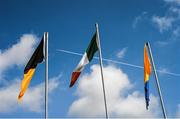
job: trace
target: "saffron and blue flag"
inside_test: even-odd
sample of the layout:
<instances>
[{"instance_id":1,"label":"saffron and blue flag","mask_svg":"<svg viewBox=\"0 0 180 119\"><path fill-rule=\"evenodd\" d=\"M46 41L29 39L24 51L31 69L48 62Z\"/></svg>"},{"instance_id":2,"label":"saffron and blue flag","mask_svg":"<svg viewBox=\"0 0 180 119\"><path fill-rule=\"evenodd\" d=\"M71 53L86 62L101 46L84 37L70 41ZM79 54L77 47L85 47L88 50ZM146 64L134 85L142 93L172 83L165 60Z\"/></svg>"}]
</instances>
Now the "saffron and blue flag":
<instances>
[{"instance_id":1,"label":"saffron and blue flag","mask_svg":"<svg viewBox=\"0 0 180 119\"><path fill-rule=\"evenodd\" d=\"M146 107L147 110L149 106L149 100L150 102L149 95L149 77L151 73L151 66L150 61L148 56L147 47L145 43L144 50L144 82L145 86L144 84L145 95Z\"/></svg>"}]
</instances>

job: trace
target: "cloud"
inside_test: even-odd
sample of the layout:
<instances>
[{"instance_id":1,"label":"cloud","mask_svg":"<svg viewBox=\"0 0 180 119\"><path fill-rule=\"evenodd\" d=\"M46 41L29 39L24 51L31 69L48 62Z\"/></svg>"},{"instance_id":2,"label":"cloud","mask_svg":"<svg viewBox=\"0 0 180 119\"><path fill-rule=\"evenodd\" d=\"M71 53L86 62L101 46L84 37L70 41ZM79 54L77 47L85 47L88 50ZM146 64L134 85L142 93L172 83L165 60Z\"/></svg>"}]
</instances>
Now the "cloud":
<instances>
[{"instance_id":1,"label":"cloud","mask_svg":"<svg viewBox=\"0 0 180 119\"><path fill-rule=\"evenodd\" d=\"M40 112L43 110L44 100L44 83L41 83L37 85L29 87L23 98L23 100L19 105L17 97L18 96L21 82L22 81L18 79L8 80L1 76L6 75L4 71L8 71L10 67L24 65L32 54L35 45L38 40L37 36L32 34L24 34L17 43L13 45L5 50L0 50L0 76L1 80L5 80L4 81L3 85L1 81L0 94L0 113L4 113L13 112L21 108L22 108L27 111L36 112ZM54 77L49 80L49 93L52 93L59 85L59 80L61 76L61 74L60 74L56 77Z\"/></svg>"},{"instance_id":2,"label":"cloud","mask_svg":"<svg viewBox=\"0 0 180 119\"><path fill-rule=\"evenodd\" d=\"M23 110L39 113L39 112L43 111L44 107L44 84L45 86L44 82L39 84L35 86L30 86L27 90L27 91L24 96L22 102L18 103L18 99L17 99L19 92L20 87L20 83L21 81L17 79L15 79L7 85L0 88L0 112L2 113L6 113L13 112L21 108L23 108ZM49 93L51 94L57 88L59 84L59 80L61 76L59 74L59 76L51 78L49 81Z\"/></svg>"},{"instance_id":3,"label":"cloud","mask_svg":"<svg viewBox=\"0 0 180 119\"><path fill-rule=\"evenodd\" d=\"M168 3L173 3L179 5L180 5L180 0L163 0Z\"/></svg>"},{"instance_id":4,"label":"cloud","mask_svg":"<svg viewBox=\"0 0 180 119\"><path fill-rule=\"evenodd\" d=\"M175 40L180 37L180 27L177 27L177 28L173 30L172 34L174 39Z\"/></svg>"},{"instance_id":5,"label":"cloud","mask_svg":"<svg viewBox=\"0 0 180 119\"><path fill-rule=\"evenodd\" d=\"M13 67L14 66L19 66L25 64L32 53L34 48L35 43L36 43L38 38L35 35L31 34L27 34L23 35L20 39L20 41L13 45L9 48L5 50L0 50L0 76L1 74L1 73L9 68Z\"/></svg>"},{"instance_id":6,"label":"cloud","mask_svg":"<svg viewBox=\"0 0 180 119\"><path fill-rule=\"evenodd\" d=\"M114 66L110 65L106 66L103 70L104 72L104 79L106 91L107 102L108 110L108 114L112 117L117 117L121 118L130 117L157 117L159 114L159 105L156 97L152 95L150 95L150 109L147 111L145 108L145 103L144 94L142 94L138 91L134 90L133 92L132 90L134 86L129 80L128 76L120 69ZM84 74L81 79L79 79L77 90L75 94L78 98L73 102L69 109L68 115L74 117L104 117L105 114L104 107L101 79L100 74L100 70L99 65L93 65L91 68L91 72L89 73Z\"/></svg>"},{"instance_id":7,"label":"cloud","mask_svg":"<svg viewBox=\"0 0 180 119\"><path fill-rule=\"evenodd\" d=\"M179 7L175 6L171 6L169 9L170 13L171 11L173 15L174 13L176 17L177 16L178 19L180 16L180 11Z\"/></svg>"},{"instance_id":8,"label":"cloud","mask_svg":"<svg viewBox=\"0 0 180 119\"><path fill-rule=\"evenodd\" d=\"M163 31L166 31L168 30L172 27L172 23L176 20L172 17L170 17L164 16L166 17L153 16L152 19L152 21L156 24L159 29L159 30L162 34Z\"/></svg>"},{"instance_id":9,"label":"cloud","mask_svg":"<svg viewBox=\"0 0 180 119\"><path fill-rule=\"evenodd\" d=\"M178 104L178 110L176 116L178 118L180 118L180 104Z\"/></svg>"},{"instance_id":10,"label":"cloud","mask_svg":"<svg viewBox=\"0 0 180 119\"><path fill-rule=\"evenodd\" d=\"M128 48L126 47L122 49L117 53L116 57L117 56L119 58L123 58L125 56L125 52L126 53Z\"/></svg>"},{"instance_id":11,"label":"cloud","mask_svg":"<svg viewBox=\"0 0 180 119\"><path fill-rule=\"evenodd\" d=\"M157 27L160 33L166 36L167 37L163 40L160 40L155 43L159 46L166 46L173 43L177 41L180 37L179 33L180 33L179 27L180 15L180 0L164 0L164 1L166 4L167 10L165 11L163 16L153 15L151 18L152 23ZM167 34L164 34L165 33Z\"/></svg>"},{"instance_id":12,"label":"cloud","mask_svg":"<svg viewBox=\"0 0 180 119\"><path fill-rule=\"evenodd\" d=\"M135 17L134 21L133 22L132 27L135 29L140 21L142 21L147 13L148 12L144 12L140 15Z\"/></svg>"},{"instance_id":13,"label":"cloud","mask_svg":"<svg viewBox=\"0 0 180 119\"><path fill-rule=\"evenodd\" d=\"M172 32L167 40L162 40L164 41L160 40L156 41L156 44L161 47L162 46L166 46L174 42L175 41L179 40L180 36L180 27L177 26L176 28L173 28L171 32Z\"/></svg>"}]
</instances>

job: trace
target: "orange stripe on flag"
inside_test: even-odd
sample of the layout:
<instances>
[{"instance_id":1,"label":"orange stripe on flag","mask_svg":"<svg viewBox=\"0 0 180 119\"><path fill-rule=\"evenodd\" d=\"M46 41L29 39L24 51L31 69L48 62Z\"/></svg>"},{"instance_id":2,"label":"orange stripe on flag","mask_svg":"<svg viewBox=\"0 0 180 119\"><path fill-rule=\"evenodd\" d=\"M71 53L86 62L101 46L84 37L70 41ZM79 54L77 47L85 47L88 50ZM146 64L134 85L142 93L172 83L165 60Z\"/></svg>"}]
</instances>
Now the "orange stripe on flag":
<instances>
[{"instance_id":1,"label":"orange stripe on flag","mask_svg":"<svg viewBox=\"0 0 180 119\"><path fill-rule=\"evenodd\" d=\"M21 83L21 90L18 97L18 101L19 99L20 101L28 87L31 80L34 74L35 70L35 68L31 68L31 70L30 68L26 74L24 74L24 78Z\"/></svg>"},{"instance_id":2,"label":"orange stripe on flag","mask_svg":"<svg viewBox=\"0 0 180 119\"><path fill-rule=\"evenodd\" d=\"M73 72L72 75L70 85L69 87L72 87L78 78L81 73L82 72Z\"/></svg>"},{"instance_id":3,"label":"orange stripe on flag","mask_svg":"<svg viewBox=\"0 0 180 119\"><path fill-rule=\"evenodd\" d=\"M148 55L147 49L145 45L144 50L144 82L147 82L149 80L149 76L151 73L151 66L150 61Z\"/></svg>"}]
</instances>

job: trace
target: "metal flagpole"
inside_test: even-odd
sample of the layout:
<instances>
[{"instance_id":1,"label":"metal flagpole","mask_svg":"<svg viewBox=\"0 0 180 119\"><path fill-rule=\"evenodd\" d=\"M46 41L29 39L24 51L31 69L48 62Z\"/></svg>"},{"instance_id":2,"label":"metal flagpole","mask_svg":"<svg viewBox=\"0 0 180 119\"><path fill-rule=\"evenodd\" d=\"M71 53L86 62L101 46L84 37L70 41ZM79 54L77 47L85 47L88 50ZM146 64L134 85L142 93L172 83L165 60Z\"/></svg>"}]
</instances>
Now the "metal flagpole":
<instances>
[{"instance_id":1,"label":"metal flagpole","mask_svg":"<svg viewBox=\"0 0 180 119\"><path fill-rule=\"evenodd\" d=\"M147 48L148 47L151 59L154 73L155 74L156 84L158 91L158 92L160 99L162 109L164 118L167 119L167 116L164 104L161 91L159 82L157 74L156 69L153 58L150 45L148 41L146 44Z\"/></svg>"},{"instance_id":2,"label":"metal flagpole","mask_svg":"<svg viewBox=\"0 0 180 119\"><path fill-rule=\"evenodd\" d=\"M97 31L96 41L98 45L98 47L99 51L98 49L99 57L100 67L101 71L102 83L103 88L104 100L105 107L106 117L108 119L108 113L107 109L106 96L104 82L103 69L102 56L100 43L99 32L98 25L96 22L96 33Z\"/></svg>"},{"instance_id":3,"label":"metal flagpole","mask_svg":"<svg viewBox=\"0 0 180 119\"><path fill-rule=\"evenodd\" d=\"M49 118L48 117L48 32L46 32L44 33L45 45L45 119Z\"/></svg>"}]
</instances>

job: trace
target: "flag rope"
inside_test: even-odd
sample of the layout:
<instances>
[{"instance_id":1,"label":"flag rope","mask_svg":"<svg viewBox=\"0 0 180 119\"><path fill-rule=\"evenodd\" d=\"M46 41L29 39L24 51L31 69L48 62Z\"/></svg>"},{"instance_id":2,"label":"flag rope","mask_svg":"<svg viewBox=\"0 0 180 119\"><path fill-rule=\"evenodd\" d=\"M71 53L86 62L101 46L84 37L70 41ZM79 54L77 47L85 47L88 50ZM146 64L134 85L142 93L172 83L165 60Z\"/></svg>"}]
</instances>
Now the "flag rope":
<instances>
[{"instance_id":1,"label":"flag rope","mask_svg":"<svg viewBox=\"0 0 180 119\"><path fill-rule=\"evenodd\" d=\"M114 63L123 65L136 68L143 69L145 68L142 66L132 64L128 63L115 60L104 58L101 59L104 61L113 62ZM80 56L83 56L83 54L71 51L62 49L57 49L56 51L69 54ZM157 72L169 75L174 76L180 77L180 74L166 71L158 70L156 69ZM95 57L93 58L98 60L100 58L97 57Z\"/></svg>"}]
</instances>

